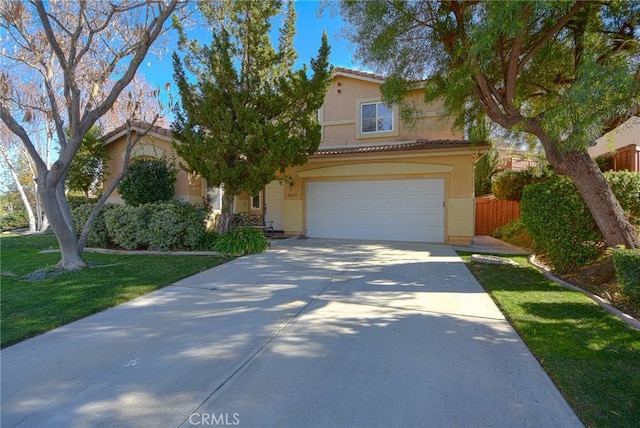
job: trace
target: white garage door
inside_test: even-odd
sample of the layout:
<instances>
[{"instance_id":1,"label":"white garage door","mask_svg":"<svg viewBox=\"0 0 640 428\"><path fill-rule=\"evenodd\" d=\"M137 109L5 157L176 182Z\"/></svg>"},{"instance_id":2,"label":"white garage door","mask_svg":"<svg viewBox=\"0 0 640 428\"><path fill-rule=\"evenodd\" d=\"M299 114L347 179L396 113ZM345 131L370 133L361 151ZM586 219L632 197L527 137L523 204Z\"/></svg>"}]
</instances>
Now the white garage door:
<instances>
[{"instance_id":1,"label":"white garage door","mask_svg":"<svg viewBox=\"0 0 640 428\"><path fill-rule=\"evenodd\" d=\"M444 179L417 179L411 180L344 181L336 182L308 182L306 211L307 215L307 235L311 237L326 238L434 242L444 242Z\"/></svg>"}]
</instances>

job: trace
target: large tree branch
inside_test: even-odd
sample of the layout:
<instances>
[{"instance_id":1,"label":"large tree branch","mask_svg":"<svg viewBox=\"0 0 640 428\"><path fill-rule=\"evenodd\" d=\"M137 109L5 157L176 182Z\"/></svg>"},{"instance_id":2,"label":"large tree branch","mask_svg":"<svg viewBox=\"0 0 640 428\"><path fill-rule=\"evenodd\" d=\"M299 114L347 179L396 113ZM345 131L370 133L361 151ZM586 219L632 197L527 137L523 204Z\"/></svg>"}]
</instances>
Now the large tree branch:
<instances>
[{"instance_id":1,"label":"large tree branch","mask_svg":"<svg viewBox=\"0 0 640 428\"><path fill-rule=\"evenodd\" d=\"M86 132L95 122L100 117L107 112L127 85L129 84L134 77L139 66L146 56L151 44L155 41L162 31L165 22L178 7L179 0L171 0L158 15L147 28L139 43L136 46L135 54L121 78L115 83L110 92L105 99L92 110L85 114L80 127L81 131Z\"/></svg>"},{"instance_id":2,"label":"large tree branch","mask_svg":"<svg viewBox=\"0 0 640 428\"><path fill-rule=\"evenodd\" d=\"M542 34L535 42L523 49L526 53L520 61L518 68L518 74L522 71L531 58L569 22L585 5L585 1L579 0L573 5L565 15L558 19L556 23Z\"/></svg>"},{"instance_id":3,"label":"large tree branch","mask_svg":"<svg viewBox=\"0 0 640 428\"><path fill-rule=\"evenodd\" d=\"M37 167L39 171L46 170L47 166L40 156L26 131L13 117L10 111L6 108L2 102L0 102L0 118L6 125L23 143Z\"/></svg>"}]
</instances>

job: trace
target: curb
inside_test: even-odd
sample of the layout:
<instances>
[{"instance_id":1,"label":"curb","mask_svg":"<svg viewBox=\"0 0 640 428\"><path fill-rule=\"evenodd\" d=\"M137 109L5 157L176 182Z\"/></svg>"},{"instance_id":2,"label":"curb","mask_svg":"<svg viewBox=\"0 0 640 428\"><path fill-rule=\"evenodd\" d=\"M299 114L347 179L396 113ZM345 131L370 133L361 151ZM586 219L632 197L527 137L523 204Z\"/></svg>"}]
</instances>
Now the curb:
<instances>
[{"instance_id":1,"label":"curb","mask_svg":"<svg viewBox=\"0 0 640 428\"><path fill-rule=\"evenodd\" d=\"M107 254L134 255L165 255L186 256L190 255L195 256L220 256L219 253L211 251L164 251L142 250L134 250L130 251L126 250L117 250L98 248L85 248L83 251L85 252ZM51 249L49 250L43 250L39 253L59 253L60 249Z\"/></svg>"},{"instance_id":2,"label":"curb","mask_svg":"<svg viewBox=\"0 0 640 428\"><path fill-rule=\"evenodd\" d=\"M609 313L617 317L625 323L636 330L640 330L640 321L621 311L602 298L570 283L554 276L546 267L537 261L535 255L531 255L529 258L529 263L541 271L545 277L557 283L563 287L584 294L590 298Z\"/></svg>"}]
</instances>

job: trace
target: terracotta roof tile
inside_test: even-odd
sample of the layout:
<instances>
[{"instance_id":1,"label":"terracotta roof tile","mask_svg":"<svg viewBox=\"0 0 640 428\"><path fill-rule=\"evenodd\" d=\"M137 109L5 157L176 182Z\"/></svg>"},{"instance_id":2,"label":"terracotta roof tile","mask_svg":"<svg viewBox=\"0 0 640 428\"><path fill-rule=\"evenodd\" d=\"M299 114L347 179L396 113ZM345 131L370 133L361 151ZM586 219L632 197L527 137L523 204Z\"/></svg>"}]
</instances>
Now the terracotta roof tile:
<instances>
[{"instance_id":1,"label":"terracotta roof tile","mask_svg":"<svg viewBox=\"0 0 640 428\"><path fill-rule=\"evenodd\" d=\"M411 142L362 146L348 146L329 148L320 148L315 155L320 156L325 156L351 154L376 153L387 152L421 150L451 148L462 148L471 147L471 143L466 140L435 140L420 139Z\"/></svg>"},{"instance_id":2,"label":"terracotta roof tile","mask_svg":"<svg viewBox=\"0 0 640 428\"><path fill-rule=\"evenodd\" d=\"M162 126L153 125L148 133L165 136L171 139L172 135L171 130L166 128ZM107 142L114 137L123 132L126 131L127 127L125 123L103 136L103 141ZM151 123L145 122L137 121L131 123L131 126L134 131L140 131L148 129Z\"/></svg>"},{"instance_id":3,"label":"terracotta roof tile","mask_svg":"<svg viewBox=\"0 0 640 428\"><path fill-rule=\"evenodd\" d=\"M378 80L383 81L387 79L385 77L374 73L362 71L360 70L350 69L342 67L336 67L333 72L337 73L339 72L341 73L353 75L357 77L361 77Z\"/></svg>"}]
</instances>

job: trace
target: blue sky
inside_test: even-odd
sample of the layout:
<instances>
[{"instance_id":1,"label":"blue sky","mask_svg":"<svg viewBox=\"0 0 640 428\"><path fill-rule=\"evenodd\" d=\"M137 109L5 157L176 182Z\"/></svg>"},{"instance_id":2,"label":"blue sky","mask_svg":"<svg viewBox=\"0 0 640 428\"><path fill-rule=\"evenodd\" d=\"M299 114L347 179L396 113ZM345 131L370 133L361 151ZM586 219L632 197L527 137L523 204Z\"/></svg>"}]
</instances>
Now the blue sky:
<instances>
[{"instance_id":1,"label":"blue sky","mask_svg":"<svg viewBox=\"0 0 640 428\"><path fill-rule=\"evenodd\" d=\"M347 40L339 35L344 25L340 16L336 13L332 14L329 7L325 7L319 16L320 1L299 0L294 3L297 12L296 33L294 44L299 57L295 68L300 68L304 64L309 65L311 57L316 57L323 31L326 31L331 49L330 61L333 66L360 69L360 65L354 61L354 49ZM171 54L176 46L170 46L168 55L164 55L161 59L151 56L139 67L139 73L143 74L152 85L163 87L168 82L173 83L173 72L171 60ZM202 37L208 37L209 33L203 33ZM277 29L273 30L277 38ZM278 45L275 39L274 46Z\"/></svg>"}]
</instances>

